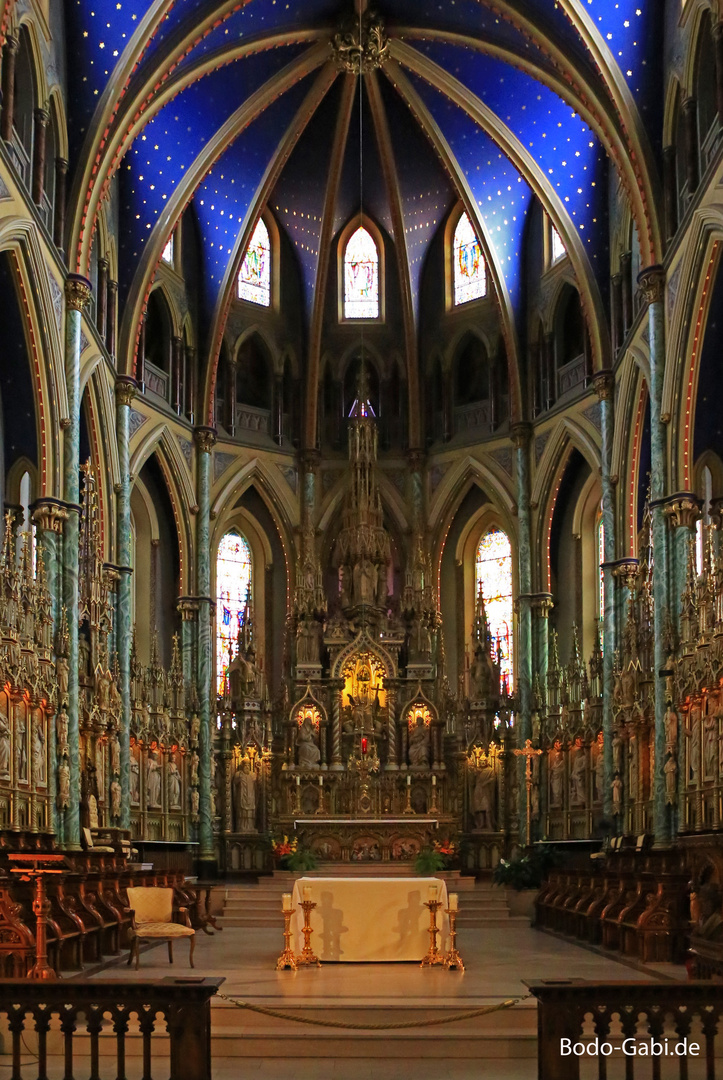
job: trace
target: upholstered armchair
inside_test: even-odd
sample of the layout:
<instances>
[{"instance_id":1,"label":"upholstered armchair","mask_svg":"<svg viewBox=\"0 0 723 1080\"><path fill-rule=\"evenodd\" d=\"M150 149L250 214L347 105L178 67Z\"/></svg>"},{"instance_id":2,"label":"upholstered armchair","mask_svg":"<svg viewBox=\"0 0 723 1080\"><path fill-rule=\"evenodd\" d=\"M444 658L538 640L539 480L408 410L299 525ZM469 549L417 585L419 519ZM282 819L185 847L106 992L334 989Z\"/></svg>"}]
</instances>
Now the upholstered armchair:
<instances>
[{"instance_id":1,"label":"upholstered armchair","mask_svg":"<svg viewBox=\"0 0 723 1080\"><path fill-rule=\"evenodd\" d=\"M135 954L135 968L139 968L139 952L140 942L146 940L166 940L168 945L169 962L173 963L172 943L177 938L188 937L190 941L189 961L192 968L195 939L195 932L191 925L187 908L181 907L173 910L173 889L157 887L135 887L127 889L131 922L131 945L128 963L130 965ZM178 915L181 921L174 921L174 914Z\"/></svg>"}]
</instances>

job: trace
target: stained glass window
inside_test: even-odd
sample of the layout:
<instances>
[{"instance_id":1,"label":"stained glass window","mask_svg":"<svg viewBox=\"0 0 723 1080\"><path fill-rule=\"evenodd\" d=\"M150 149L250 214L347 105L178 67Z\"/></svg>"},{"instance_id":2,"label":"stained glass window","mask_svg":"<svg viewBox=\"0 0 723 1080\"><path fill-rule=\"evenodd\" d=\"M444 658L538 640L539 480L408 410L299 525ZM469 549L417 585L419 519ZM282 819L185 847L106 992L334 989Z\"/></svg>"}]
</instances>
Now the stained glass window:
<instances>
[{"instance_id":1,"label":"stained glass window","mask_svg":"<svg viewBox=\"0 0 723 1080\"><path fill-rule=\"evenodd\" d=\"M455 306L468 302L486 295L486 268L481 246L466 212L463 212L455 229L453 248L454 276L454 302Z\"/></svg>"},{"instance_id":2,"label":"stained glass window","mask_svg":"<svg viewBox=\"0 0 723 1080\"><path fill-rule=\"evenodd\" d=\"M163 262L173 265L174 259L174 236L172 233L165 246L162 255Z\"/></svg>"},{"instance_id":3,"label":"stained glass window","mask_svg":"<svg viewBox=\"0 0 723 1080\"><path fill-rule=\"evenodd\" d=\"M566 255L566 250L562 240L557 230L551 225L551 262L554 263L559 259Z\"/></svg>"},{"instance_id":4,"label":"stained glass window","mask_svg":"<svg viewBox=\"0 0 723 1080\"><path fill-rule=\"evenodd\" d=\"M223 693L225 678L230 659L231 651L236 654L238 633L242 625L247 601L251 595L251 580L252 572L250 548L246 540L238 533L230 532L223 537L219 545L216 566L216 663L218 694Z\"/></svg>"},{"instance_id":5,"label":"stained glass window","mask_svg":"<svg viewBox=\"0 0 723 1080\"><path fill-rule=\"evenodd\" d=\"M512 554L510 542L506 534L498 528L491 528L480 540L476 557L476 596L482 591L490 633L495 647L501 649L501 681L507 681L508 688L512 691L513 673L513 617Z\"/></svg>"},{"instance_id":6,"label":"stained glass window","mask_svg":"<svg viewBox=\"0 0 723 1080\"><path fill-rule=\"evenodd\" d=\"M598 598L599 610L598 614L601 621L604 617L605 607L605 591L604 572L602 567L605 560L605 540L603 519L600 517L598 523L597 531L598 545L599 579L599 591Z\"/></svg>"},{"instance_id":7,"label":"stained glass window","mask_svg":"<svg viewBox=\"0 0 723 1080\"><path fill-rule=\"evenodd\" d=\"M264 306L270 307L271 262L271 250L268 229L262 218L258 220L242 263L238 278L238 295L241 299Z\"/></svg>"},{"instance_id":8,"label":"stained glass window","mask_svg":"<svg viewBox=\"0 0 723 1080\"><path fill-rule=\"evenodd\" d=\"M375 319L379 317L379 257L376 245L371 235L364 227L360 226L351 236L346 246L344 257L344 318L361 319Z\"/></svg>"}]
</instances>

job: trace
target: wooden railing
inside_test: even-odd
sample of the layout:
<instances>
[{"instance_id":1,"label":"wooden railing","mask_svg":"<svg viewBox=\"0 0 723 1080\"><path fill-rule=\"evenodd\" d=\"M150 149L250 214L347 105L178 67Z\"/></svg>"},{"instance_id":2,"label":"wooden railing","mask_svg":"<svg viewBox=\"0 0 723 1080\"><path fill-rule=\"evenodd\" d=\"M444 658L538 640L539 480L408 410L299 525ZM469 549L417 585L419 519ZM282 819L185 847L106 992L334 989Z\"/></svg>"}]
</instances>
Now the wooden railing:
<instances>
[{"instance_id":1,"label":"wooden railing","mask_svg":"<svg viewBox=\"0 0 723 1080\"><path fill-rule=\"evenodd\" d=\"M531 992L538 1000L538 1080L580 1080L581 1076L604 1079L623 1076L627 1080L712 1080L723 1075L723 1068L716 1073L715 1041L723 1006L723 984L704 982L633 982L606 983L581 980L527 982Z\"/></svg>"},{"instance_id":2,"label":"wooden railing","mask_svg":"<svg viewBox=\"0 0 723 1080\"><path fill-rule=\"evenodd\" d=\"M54 983L0 979L0 1026L6 1017L9 1034L5 1052L12 1057L12 1080L46 1080L58 1076L66 1080L128 1076L128 1042L137 1032L144 1080L168 1080L170 1058L170 1080L212 1080L211 1053L211 1000L224 978L166 978L141 983L121 980L65 980Z\"/></svg>"}]
</instances>

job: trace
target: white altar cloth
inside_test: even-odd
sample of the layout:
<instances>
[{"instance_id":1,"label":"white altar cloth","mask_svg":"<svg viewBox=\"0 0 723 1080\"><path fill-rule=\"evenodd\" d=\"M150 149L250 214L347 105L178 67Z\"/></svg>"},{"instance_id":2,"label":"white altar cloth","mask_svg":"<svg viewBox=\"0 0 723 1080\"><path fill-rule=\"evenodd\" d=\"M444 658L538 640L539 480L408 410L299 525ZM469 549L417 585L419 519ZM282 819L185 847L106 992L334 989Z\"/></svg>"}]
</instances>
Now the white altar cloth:
<instances>
[{"instance_id":1,"label":"white altar cloth","mask_svg":"<svg viewBox=\"0 0 723 1080\"><path fill-rule=\"evenodd\" d=\"M436 941L441 951L448 948L449 919L445 912L448 905L446 881L432 877L369 878L357 877L302 877L295 882L292 900L295 914L292 919L293 947L298 956L303 946L303 910L298 906L303 898L303 887L311 888L310 899L318 904L311 914L312 946L320 961L366 962L421 961L428 951L430 915L424 904L428 899L430 886L437 886L437 898L444 905L437 911L437 925L442 929Z\"/></svg>"}]
</instances>

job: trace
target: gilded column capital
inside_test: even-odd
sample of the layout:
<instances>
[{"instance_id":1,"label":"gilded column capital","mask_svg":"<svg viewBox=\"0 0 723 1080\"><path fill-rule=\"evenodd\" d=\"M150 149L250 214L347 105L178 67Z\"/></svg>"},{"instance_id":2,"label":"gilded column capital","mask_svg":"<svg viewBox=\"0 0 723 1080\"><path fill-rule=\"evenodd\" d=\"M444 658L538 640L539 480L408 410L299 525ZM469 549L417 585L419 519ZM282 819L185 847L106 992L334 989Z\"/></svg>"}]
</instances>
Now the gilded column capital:
<instances>
[{"instance_id":1,"label":"gilded column capital","mask_svg":"<svg viewBox=\"0 0 723 1080\"><path fill-rule=\"evenodd\" d=\"M645 301L648 305L662 300L664 295L665 277L665 268L658 263L646 268L639 273L637 280L642 292Z\"/></svg>"},{"instance_id":2,"label":"gilded column capital","mask_svg":"<svg viewBox=\"0 0 723 1080\"><path fill-rule=\"evenodd\" d=\"M85 278L80 275L74 274L69 274L65 281L65 292L66 304L69 309L81 312L90 300L92 289L91 283Z\"/></svg>"},{"instance_id":3,"label":"gilded column capital","mask_svg":"<svg viewBox=\"0 0 723 1080\"><path fill-rule=\"evenodd\" d=\"M663 513L668 519L671 527L676 528L680 527L693 528L700 515L700 501L695 494L688 492L679 492L670 496L666 501L663 507Z\"/></svg>"},{"instance_id":4,"label":"gilded column capital","mask_svg":"<svg viewBox=\"0 0 723 1080\"><path fill-rule=\"evenodd\" d=\"M606 369L594 373L593 378L593 383L596 394L600 400L608 400L612 397L614 390L614 375L612 370Z\"/></svg>"},{"instance_id":5,"label":"gilded column capital","mask_svg":"<svg viewBox=\"0 0 723 1080\"><path fill-rule=\"evenodd\" d=\"M115 385L116 400L119 405L126 406L130 405L137 391L137 381L131 376L122 375L117 377Z\"/></svg>"},{"instance_id":6,"label":"gilded column capital","mask_svg":"<svg viewBox=\"0 0 723 1080\"><path fill-rule=\"evenodd\" d=\"M44 531L51 531L57 534L61 534L63 530L63 524L68 518L68 510L60 501L50 498L36 500L31 507L31 521L39 528Z\"/></svg>"},{"instance_id":7,"label":"gilded column capital","mask_svg":"<svg viewBox=\"0 0 723 1080\"><path fill-rule=\"evenodd\" d=\"M603 569L611 569L613 577L621 581L626 587L632 591L636 585L639 565L637 558L630 557L603 564Z\"/></svg>"},{"instance_id":8,"label":"gilded column capital","mask_svg":"<svg viewBox=\"0 0 723 1080\"><path fill-rule=\"evenodd\" d=\"M532 610L536 612L541 618L547 618L554 605L552 594L544 592L543 593L531 594L530 598Z\"/></svg>"},{"instance_id":9,"label":"gilded column capital","mask_svg":"<svg viewBox=\"0 0 723 1080\"><path fill-rule=\"evenodd\" d=\"M184 596L179 598L177 602L177 609L181 616L182 622L191 622L197 620L199 608L199 599L195 597Z\"/></svg>"},{"instance_id":10,"label":"gilded column capital","mask_svg":"<svg viewBox=\"0 0 723 1080\"><path fill-rule=\"evenodd\" d=\"M194 438L199 450L210 453L217 440L217 430L209 426L199 426L194 429Z\"/></svg>"},{"instance_id":11,"label":"gilded column capital","mask_svg":"<svg viewBox=\"0 0 723 1080\"><path fill-rule=\"evenodd\" d=\"M526 421L518 421L511 426L511 438L516 449L524 448L528 445L532 435L532 425Z\"/></svg>"}]
</instances>

